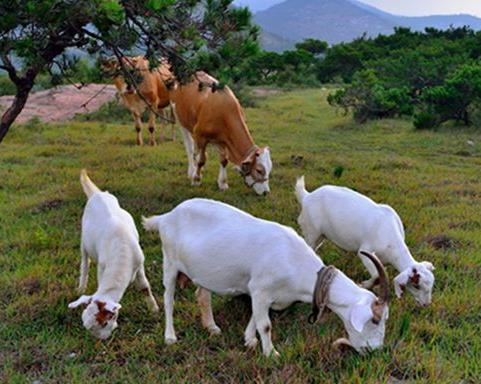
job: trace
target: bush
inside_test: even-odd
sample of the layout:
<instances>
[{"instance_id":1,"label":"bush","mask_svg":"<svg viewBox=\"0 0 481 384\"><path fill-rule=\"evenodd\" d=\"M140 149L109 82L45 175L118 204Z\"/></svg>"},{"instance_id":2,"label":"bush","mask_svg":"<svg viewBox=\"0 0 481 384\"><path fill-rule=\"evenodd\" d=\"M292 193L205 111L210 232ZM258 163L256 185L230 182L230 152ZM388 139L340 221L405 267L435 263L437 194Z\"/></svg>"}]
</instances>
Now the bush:
<instances>
[{"instance_id":1,"label":"bush","mask_svg":"<svg viewBox=\"0 0 481 384\"><path fill-rule=\"evenodd\" d=\"M414 115L414 118L413 123L415 128L418 129L431 129L437 127L439 124L437 117L431 112L423 111Z\"/></svg>"},{"instance_id":2,"label":"bush","mask_svg":"<svg viewBox=\"0 0 481 384\"><path fill-rule=\"evenodd\" d=\"M431 128L449 120L455 120L468 125L472 123L470 112L472 106L481 101L481 65L477 64L464 64L454 71L445 81L443 85L429 88L424 91L421 97L421 113L416 116L415 125L418 128Z\"/></svg>"},{"instance_id":3,"label":"bush","mask_svg":"<svg viewBox=\"0 0 481 384\"><path fill-rule=\"evenodd\" d=\"M370 119L391 117L405 115L411 115L413 112L412 100L407 87L393 88L388 89L383 86L373 70L364 70L355 74L352 85L336 91L328 96L328 100L329 104L343 109L346 113L352 111L356 121L362 123Z\"/></svg>"},{"instance_id":4,"label":"bush","mask_svg":"<svg viewBox=\"0 0 481 384\"><path fill-rule=\"evenodd\" d=\"M0 75L0 96L9 95L15 95L16 93L16 87L6 75Z\"/></svg>"}]
</instances>

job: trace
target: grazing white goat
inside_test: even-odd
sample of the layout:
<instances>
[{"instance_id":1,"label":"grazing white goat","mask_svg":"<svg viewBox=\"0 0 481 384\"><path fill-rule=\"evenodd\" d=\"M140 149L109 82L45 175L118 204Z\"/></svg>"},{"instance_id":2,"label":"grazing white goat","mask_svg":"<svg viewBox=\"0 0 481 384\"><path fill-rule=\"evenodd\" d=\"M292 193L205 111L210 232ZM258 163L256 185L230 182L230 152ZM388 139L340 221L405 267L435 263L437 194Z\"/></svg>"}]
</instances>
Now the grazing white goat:
<instances>
[{"instance_id":1,"label":"grazing white goat","mask_svg":"<svg viewBox=\"0 0 481 384\"><path fill-rule=\"evenodd\" d=\"M374 257L380 274L384 290L381 298L377 298L372 292L358 286L340 271L325 266L316 254L292 228L257 218L226 204L207 199L194 199L183 202L169 213L142 220L146 230L158 230L162 241L163 263L164 302L166 323L165 340L168 345L177 341L173 324L173 308L176 279L187 277L199 287L197 295L202 314L202 325L213 333L221 332L214 321L210 299L212 292L224 295L249 294L252 300L252 316L245 331L245 345L254 349L257 343L256 329L261 338L263 353L267 355L277 355L271 340L271 323L269 317L269 308L280 311L295 302L324 302L316 308L322 312L322 307L327 306L341 318L349 336L349 341L343 338L336 341L336 345L346 344L359 351L378 348L383 345L386 320L388 316L387 297L387 279L381 263ZM318 278L318 270L332 269L334 273L328 283L324 278Z\"/></svg>"},{"instance_id":2,"label":"grazing white goat","mask_svg":"<svg viewBox=\"0 0 481 384\"><path fill-rule=\"evenodd\" d=\"M82 219L81 250L81 261L79 287L79 292L83 293L86 288L88 279L89 257L97 263L97 273L98 287L96 292L90 296L83 295L77 300L69 304L69 308L75 308L83 304L87 306L82 315L83 325L96 337L102 339L108 338L117 326L117 318L121 307L119 303L126 289L131 282L135 280L139 288L145 295L147 303L152 311L157 312L159 308L152 294L143 266L144 256L139 244L139 236L134 221L129 213L120 207L116 198L108 192L102 192L88 177L86 171L82 170L80 180L84 191L88 198Z\"/></svg>"},{"instance_id":3,"label":"grazing white goat","mask_svg":"<svg viewBox=\"0 0 481 384\"><path fill-rule=\"evenodd\" d=\"M347 251L357 252L372 278L362 283L364 287L370 288L375 284L378 277L377 270L369 259L362 255L361 251L375 253L384 264L391 264L400 274L394 278L396 296L400 298L406 289L412 293L417 303L424 306L431 304L431 295L434 282L433 265L429 262L417 262L411 254L405 242L405 237L403 225L397 213L390 206L376 203L367 197L347 188L328 185L322 187L310 193L306 192L304 177L297 179L296 188L296 196L302 207L298 220L304 236L308 244L315 250L322 242L323 238L327 238L341 248Z\"/></svg>"}]
</instances>

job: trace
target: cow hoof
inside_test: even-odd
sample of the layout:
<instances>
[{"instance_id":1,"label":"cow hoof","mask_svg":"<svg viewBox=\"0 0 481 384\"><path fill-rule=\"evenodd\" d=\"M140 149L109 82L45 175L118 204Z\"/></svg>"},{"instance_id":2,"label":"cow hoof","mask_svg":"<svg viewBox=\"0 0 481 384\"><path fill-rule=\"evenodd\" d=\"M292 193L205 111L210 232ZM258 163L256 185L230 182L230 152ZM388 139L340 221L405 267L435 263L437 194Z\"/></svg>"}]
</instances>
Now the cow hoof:
<instances>
[{"instance_id":1,"label":"cow hoof","mask_svg":"<svg viewBox=\"0 0 481 384\"><path fill-rule=\"evenodd\" d=\"M173 337L166 337L165 340L166 345L171 345L176 343L177 342L177 338L175 336Z\"/></svg>"},{"instance_id":2,"label":"cow hoof","mask_svg":"<svg viewBox=\"0 0 481 384\"><path fill-rule=\"evenodd\" d=\"M201 184L201 180L199 179L193 179L191 183L192 186L200 186Z\"/></svg>"},{"instance_id":3,"label":"cow hoof","mask_svg":"<svg viewBox=\"0 0 481 384\"><path fill-rule=\"evenodd\" d=\"M211 336L216 336L221 334L221 330L217 325L213 325L208 327L208 332L209 332Z\"/></svg>"},{"instance_id":4,"label":"cow hoof","mask_svg":"<svg viewBox=\"0 0 481 384\"><path fill-rule=\"evenodd\" d=\"M219 187L220 191L224 192L228 190L229 189L229 185L226 183L222 184L220 184Z\"/></svg>"},{"instance_id":5,"label":"cow hoof","mask_svg":"<svg viewBox=\"0 0 481 384\"><path fill-rule=\"evenodd\" d=\"M246 340L245 342L245 346L250 349L254 349L256 348L258 343L258 339L256 338L252 338L254 339Z\"/></svg>"}]
</instances>

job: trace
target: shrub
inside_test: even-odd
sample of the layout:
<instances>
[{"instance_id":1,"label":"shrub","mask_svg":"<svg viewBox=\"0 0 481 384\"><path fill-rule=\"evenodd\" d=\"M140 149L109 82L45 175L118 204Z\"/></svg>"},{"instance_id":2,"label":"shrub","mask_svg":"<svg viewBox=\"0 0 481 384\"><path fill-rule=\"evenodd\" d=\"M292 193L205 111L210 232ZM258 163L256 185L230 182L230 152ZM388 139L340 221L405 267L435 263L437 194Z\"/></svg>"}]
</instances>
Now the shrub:
<instances>
[{"instance_id":1,"label":"shrub","mask_svg":"<svg viewBox=\"0 0 481 384\"><path fill-rule=\"evenodd\" d=\"M345 112L352 111L354 115L355 120L362 123L370 119L391 117L405 115L411 115L413 112L412 100L407 87L393 88L388 89L383 86L373 70L366 70L356 73L352 84L329 95L328 100L329 104L344 109Z\"/></svg>"},{"instance_id":2,"label":"shrub","mask_svg":"<svg viewBox=\"0 0 481 384\"><path fill-rule=\"evenodd\" d=\"M16 91L16 87L6 75L0 75L0 96L9 95L15 95Z\"/></svg>"},{"instance_id":3,"label":"shrub","mask_svg":"<svg viewBox=\"0 0 481 384\"><path fill-rule=\"evenodd\" d=\"M431 129L439 125L439 123L437 117L431 112L426 111L422 111L414 115L414 118L413 123L415 128L418 129Z\"/></svg>"},{"instance_id":4,"label":"shrub","mask_svg":"<svg viewBox=\"0 0 481 384\"><path fill-rule=\"evenodd\" d=\"M481 101L481 65L477 64L464 64L454 71L445 81L443 85L429 88L423 91L421 98L421 113L416 116L415 123L416 128L431 128L449 120L455 120L468 125L472 122L470 114L470 106Z\"/></svg>"}]
</instances>

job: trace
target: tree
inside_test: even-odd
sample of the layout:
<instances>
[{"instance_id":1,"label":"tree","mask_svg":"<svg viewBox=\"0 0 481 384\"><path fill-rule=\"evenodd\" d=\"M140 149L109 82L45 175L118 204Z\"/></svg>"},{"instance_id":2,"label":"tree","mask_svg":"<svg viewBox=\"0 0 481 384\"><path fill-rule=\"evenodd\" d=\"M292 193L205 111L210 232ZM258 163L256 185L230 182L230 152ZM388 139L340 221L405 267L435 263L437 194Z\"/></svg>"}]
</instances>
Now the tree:
<instances>
[{"instance_id":1,"label":"tree","mask_svg":"<svg viewBox=\"0 0 481 384\"><path fill-rule=\"evenodd\" d=\"M461 66L448 77L442 86L438 86L426 89L421 98L421 106L420 111L415 117L414 123L417 128L431 128L439 125L444 122L452 119L463 122L466 126L472 122L469 113L469 107L474 103L481 101L481 65L477 64L466 64Z\"/></svg>"},{"instance_id":2,"label":"tree","mask_svg":"<svg viewBox=\"0 0 481 384\"><path fill-rule=\"evenodd\" d=\"M17 89L13 103L4 113L0 122L0 143L23 108L37 77L41 72L55 70L64 75L72 64L70 60L61 60L70 48L79 48L92 53L114 54L118 59L133 49L144 52L153 66L157 65L159 57L168 59L177 78L181 81L186 81L208 55L212 61L221 55L225 61L233 60L233 46L245 50L246 54L254 49L257 43L257 28L252 26L250 12L245 8L236 8L231 5L232 0L38 0L5 0L0 3L0 69L5 70Z\"/></svg>"},{"instance_id":3,"label":"tree","mask_svg":"<svg viewBox=\"0 0 481 384\"><path fill-rule=\"evenodd\" d=\"M328 96L328 101L330 105L344 109L346 113L352 110L356 121L363 123L369 119L393 117L403 115L410 115L414 112L411 98L409 94L409 89L405 87L396 87L385 88L380 81L372 68L355 73L352 85L336 91Z\"/></svg>"},{"instance_id":4,"label":"tree","mask_svg":"<svg viewBox=\"0 0 481 384\"><path fill-rule=\"evenodd\" d=\"M297 50L304 50L316 56L322 54L326 51L328 47L328 43L320 40L309 38L301 42L296 44L295 46Z\"/></svg>"}]
</instances>

